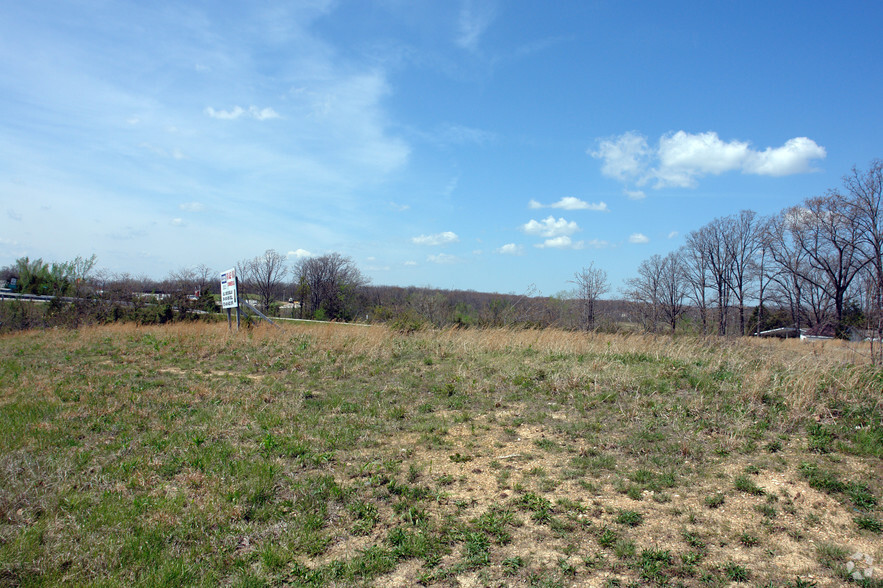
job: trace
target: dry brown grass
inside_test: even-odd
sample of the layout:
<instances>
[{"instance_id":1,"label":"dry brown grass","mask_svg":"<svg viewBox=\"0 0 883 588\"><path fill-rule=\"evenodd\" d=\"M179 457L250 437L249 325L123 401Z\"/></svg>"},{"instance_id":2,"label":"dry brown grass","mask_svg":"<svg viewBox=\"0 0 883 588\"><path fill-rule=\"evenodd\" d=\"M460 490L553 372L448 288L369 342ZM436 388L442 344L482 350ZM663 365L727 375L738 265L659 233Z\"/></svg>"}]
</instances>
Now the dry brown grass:
<instances>
[{"instance_id":1,"label":"dry brown grass","mask_svg":"<svg viewBox=\"0 0 883 588\"><path fill-rule=\"evenodd\" d=\"M849 344L575 333L551 330L443 330L400 334L379 326L316 324L228 331L226 324L179 324L153 328L119 324L79 330L23 333L0 338L0 414L6 435L0 452L0 584L56 584L60 583L258 585L567 585L641 584L726 585L728 570L745 568L753 585L785 585L798 576L819 586L837 586L850 579L837 549L862 552L882 562L880 535L856 526L856 489L883 501L881 375ZM649 559L655 551L668 551L673 560L654 572ZM738 491L733 481L746 476L765 494ZM636 527L617 522L624 511L642 515ZM880 519L880 508L864 498L861 513ZM810 478L805 463L829 477ZM502 528L487 522L504 515Z\"/></svg>"}]
</instances>

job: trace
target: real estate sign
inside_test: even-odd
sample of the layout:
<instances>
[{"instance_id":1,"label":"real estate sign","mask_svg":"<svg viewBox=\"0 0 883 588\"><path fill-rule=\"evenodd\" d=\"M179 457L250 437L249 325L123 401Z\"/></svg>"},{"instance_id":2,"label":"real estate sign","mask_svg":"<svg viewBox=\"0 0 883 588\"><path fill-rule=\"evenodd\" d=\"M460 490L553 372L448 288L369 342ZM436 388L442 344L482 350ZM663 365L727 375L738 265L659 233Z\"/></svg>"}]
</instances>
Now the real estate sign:
<instances>
[{"instance_id":1,"label":"real estate sign","mask_svg":"<svg viewBox=\"0 0 883 588\"><path fill-rule=\"evenodd\" d=\"M238 307L238 298L235 269L230 269L220 274L220 284L222 308L226 309Z\"/></svg>"}]
</instances>

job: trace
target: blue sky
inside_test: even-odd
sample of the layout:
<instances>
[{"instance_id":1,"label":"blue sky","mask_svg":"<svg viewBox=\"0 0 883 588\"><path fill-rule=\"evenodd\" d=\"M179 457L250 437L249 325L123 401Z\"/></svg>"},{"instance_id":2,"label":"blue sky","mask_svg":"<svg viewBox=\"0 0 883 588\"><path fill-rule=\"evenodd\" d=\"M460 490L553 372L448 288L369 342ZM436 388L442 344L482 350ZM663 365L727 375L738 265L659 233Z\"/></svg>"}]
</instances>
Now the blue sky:
<instances>
[{"instance_id":1,"label":"blue sky","mask_svg":"<svg viewBox=\"0 0 883 588\"><path fill-rule=\"evenodd\" d=\"M766 215L839 186L842 175L883 155L883 41L879 31L883 8L880 2L578 2L377 0L370 1L140 2L82 0L75 2L5 2L0 31L0 266L26 255L55 261L96 254L101 269L162 278L173 270L203 263L219 271L271 248L290 256L336 252L350 256L373 283L551 295L570 288L574 272L591 263L607 271L614 293L644 258L680 247L686 234L714 218L749 208Z\"/></svg>"}]
</instances>

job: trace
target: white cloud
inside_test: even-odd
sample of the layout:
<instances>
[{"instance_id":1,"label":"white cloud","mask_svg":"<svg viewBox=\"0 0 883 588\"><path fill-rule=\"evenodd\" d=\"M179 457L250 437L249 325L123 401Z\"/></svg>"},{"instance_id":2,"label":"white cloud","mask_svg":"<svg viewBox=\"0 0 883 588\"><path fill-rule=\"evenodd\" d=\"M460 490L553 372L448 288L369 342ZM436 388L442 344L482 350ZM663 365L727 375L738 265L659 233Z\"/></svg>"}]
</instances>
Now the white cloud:
<instances>
[{"instance_id":1,"label":"white cloud","mask_svg":"<svg viewBox=\"0 0 883 588\"><path fill-rule=\"evenodd\" d=\"M396 211L401 212L408 210L410 207L410 205L404 204L399 204L395 202L391 201L388 203L390 207L391 208Z\"/></svg>"},{"instance_id":2,"label":"white cloud","mask_svg":"<svg viewBox=\"0 0 883 588\"><path fill-rule=\"evenodd\" d=\"M589 151L591 156L603 160L601 172L606 176L622 181L633 180L645 173L650 153L646 138L635 132L627 132L618 137L600 140L597 151Z\"/></svg>"},{"instance_id":3,"label":"white cloud","mask_svg":"<svg viewBox=\"0 0 883 588\"><path fill-rule=\"evenodd\" d=\"M568 222L563 218L556 219L552 216L550 216L541 221L532 220L521 227L526 234L537 235L548 238L571 235L579 230L577 223L573 221Z\"/></svg>"},{"instance_id":4,"label":"white cloud","mask_svg":"<svg viewBox=\"0 0 883 588\"><path fill-rule=\"evenodd\" d=\"M187 225L186 224L181 218L174 218L169 222L174 226L182 227Z\"/></svg>"},{"instance_id":5,"label":"white cloud","mask_svg":"<svg viewBox=\"0 0 883 588\"><path fill-rule=\"evenodd\" d=\"M220 110L216 110L211 107L206 107L204 111L209 117L224 120L234 120L240 117L245 112L240 106L235 106L232 110L228 111Z\"/></svg>"},{"instance_id":6,"label":"white cloud","mask_svg":"<svg viewBox=\"0 0 883 588\"><path fill-rule=\"evenodd\" d=\"M799 137L788 140L784 146L774 149L768 148L761 152L753 153L744 166L746 173L753 173L761 175L780 176L810 172L815 171L810 164L810 160L826 158L826 149L818 145L813 141L805 137Z\"/></svg>"},{"instance_id":7,"label":"white cloud","mask_svg":"<svg viewBox=\"0 0 883 588\"><path fill-rule=\"evenodd\" d=\"M649 242L649 238L641 233L633 233L628 239L630 243L641 244Z\"/></svg>"},{"instance_id":8,"label":"white cloud","mask_svg":"<svg viewBox=\"0 0 883 588\"><path fill-rule=\"evenodd\" d=\"M412 266L416 266L418 265L416 261L411 260L403 262L403 265L408 267Z\"/></svg>"},{"instance_id":9,"label":"white cloud","mask_svg":"<svg viewBox=\"0 0 883 588\"><path fill-rule=\"evenodd\" d=\"M267 107L260 109L254 106L250 106L249 111L250 115L257 120L261 121L266 120L273 119L281 117L274 109Z\"/></svg>"},{"instance_id":10,"label":"white cloud","mask_svg":"<svg viewBox=\"0 0 883 588\"><path fill-rule=\"evenodd\" d=\"M646 198L646 193L642 190L632 190L624 189L623 192L629 199L634 200L640 200Z\"/></svg>"},{"instance_id":11,"label":"white cloud","mask_svg":"<svg viewBox=\"0 0 883 588\"><path fill-rule=\"evenodd\" d=\"M677 231L672 231L668 234L667 238L670 239L676 238L679 234L679 232Z\"/></svg>"},{"instance_id":12,"label":"white cloud","mask_svg":"<svg viewBox=\"0 0 883 588\"><path fill-rule=\"evenodd\" d=\"M564 197L552 204L545 205L531 198L529 204L529 208L533 209L548 208L552 208L568 210L588 210L604 212L610 212L605 202L593 203L589 203L574 197Z\"/></svg>"},{"instance_id":13,"label":"white cloud","mask_svg":"<svg viewBox=\"0 0 883 588\"><path fill-rule=\"evenodd\" d=\"M411 239L413 244L420 245L436 246L459 242L459 237L453 232L448 231L432 235L421 235Z\"/></svg>"},{"instance_id":14,"label":"white cloud","mask_svg":"<svg viewBox=\"0 0 883 588\"><path fill-rule=\"evenodd\" d=\"M523 255L524 251L523 246L514 243L510 243L502 246L496 250L497 253L507 255Z\"/></svg>"},{"instance_id":15,"label":"white cloud","mask_svg":"<svg viewBox=\"0 0 883 588\"><path fill-rule=\"evenodd\" d=\"M179 205L180 209L187 212L201 212L205 210L205 205L199 202L193 201L194 202L183 203Z\"/></svg>"},{"instance_id":16,"label":"white cloud","mask_svg":"<svg viewBox=\"0 0 883 588\"><path fill-rule=\"evenodd\" d=\"M292 251L287 252L287 257L304 258L312 257L312 253L302 248L297 249Z\"/></svg>"},{"instance_id":17,"label":"white cloud","mask_svg":"<svg viewBox=\"0 0 883 588\"><path fill-rule=\"evenodd\" d=\"M222 120L235 120L243 116L247 116L255 119L259 121L280 118L280 115L273 109L268 107L260 108L252 105L246 110L237 105L230 110L216 110L212 107L206 107L204 111L209 117Z\"/></svg>"},{"instance_id":18,"label":"white cloud","mask_svg":"<svg viewBox=\"0 0 883 588\"><path fill-rule=\"evenodd\" d=\"M777 176L813 172L812 161L826 158L826 150L810 139L803 137L790 139L780 148L767 147L764 151L755 150L749 142L734 140L725 143L715 132L692 134L681 130L661 136L656 148L650 148L646 138L634 132L627 132L618 137L599 140L598 149L590 152L591 156L603 161L601 170L604 175L626 183L633 183L640 186L652 181L655 188L674 187L696 187L701 177L735 171L747 174ZM626 195L632 198L643 198L643 192L626 190Z\"/></svg>"},{"instance_id":19,"label":"white cloud","mask_svg":"<svg viewBox=\"0 0 883 588\"><path fill-rule=\"evenodd\" d=\"M584 248L584 241L573 242L569 236L564 235L558 237L547 239L542 243L534 245L539 248L546 248L569 249L578 250Z\"/></svg>"},{"instance_id":20,"label":"white cloud","mask_svg":"<svg viewBox=\"0 0 883 588\"><path fill-rule=\"evenodd\" d=\"M438 264L450 264L458 262L459 260L456 256L448 254L439 254L435 255L431 255L427 257L427 261Z\"/></svg>"}]
</instances>

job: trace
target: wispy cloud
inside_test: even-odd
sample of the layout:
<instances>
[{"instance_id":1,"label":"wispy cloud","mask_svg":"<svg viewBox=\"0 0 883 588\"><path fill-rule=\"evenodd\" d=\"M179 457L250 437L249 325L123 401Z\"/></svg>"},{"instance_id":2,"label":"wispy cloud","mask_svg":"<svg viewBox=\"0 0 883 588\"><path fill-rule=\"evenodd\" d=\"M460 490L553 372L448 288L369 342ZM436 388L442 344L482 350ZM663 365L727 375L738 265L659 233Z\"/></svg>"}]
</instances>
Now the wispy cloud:
<instances>
[{"instance_id":1,"label":"wispy cloud","mask_svg":"<svg viewBox=\"0 0 883 588\"><path fill-rule=\"evenodd\" d=\"M447 231L441 233L429 235L422 235L412 238L411 242L417 245L435 246L451 244L459 242L459 237L453 232Z\"/></svg>"},{"instance_id":2,"label":"wispy cloud","mask_svg":"<svg viewBox=\"0 0 883 588\"><path fill-rule=\"evenodd\" d=\"M453 255L447 254L442 253L428 256L427 261L437 264L451 264L459 262L460 260L459 258Z\"/></svg>"},{"instance_id":3,"label":"wispy cloud","mask_svg":"<svg viewBox=\"0 0 883 588\"><path fill-rule=\"evenodd\" d=\"M235 120L244 116L248 118L252 118L261 121L280 118L280 115L273 109L268 107L260 108L251 105L247 110L237 105L230 110L217 110L212 107L206 107L203 112L211 118L223 120Z\"/></svg>"},{"instance_id":4,"label":"wispy cloud","mask_svg":"<svg viewBox=\"0 0 883 588\"><path fill-rule=\"evenodd\" d=\"M194 202L189 202L180 204L179 207L182 211L197 213L205 210L205 205L200 202L192 201Z\"/></svg>"},{"instance_id":5,"label":"wispy cloud","mask_svg":"<svg viewBox=\"0 0 883 588\"><path fill-rule=\"evenodd\" d=\"M696 188L701 177L735 171L747 174L770 176L782 176L814 172L813 162L826 157L826 149L805 137L792 138L780 147L768 147L762 150L755 149L747 142L735 140L723 142L715 132L692 134L681 130L661 136L655 147L651 147L645 136L635 132L627 132L621 135L598 141L597 148L588 151L591 156L603 161L601 171L606 176L639 186L652 182L654 188L677 187ZM629 198L643 197L643 191L626 191Z\"/></svg>"},{"instance_id":6,"label":"wispy cloud","mask_svg":"<svg viewBox=\"0 0 883 588\"><path fill-rule=\"evenodd\" d=\"M667 236L668 239L672 239L677 237L679 234L679 232L677 231L671 231Z\"/></svg>"},{"instance_id":7,"label":"wispy cloud","mask_svg":"<svg viewBox=\"0 0 883 588\"><path fill-rule=\"evenodd\" d=\"M585 210L605 212L609 212L609 208L605 202L591 203L582 200L575 197L563 197L557 202L550 204L543 204L533 199L529 201L529 208L534 209L551 208L575 211L578 210Z\"/></svg>"},{"instance_id":8,"label":"wispy cloud","mask_svg":"<svg viewBox=\"0 0 883 588\"><path fill-rule=\"evenodd\" d=\"M485 0L465 0L461 6L459 16L456 41L457 45L464 49L475 51L478 47L481 37L493 21L495 17L495 11L491 3Z\"/></svg>"},{"instance_id":9,"label":"wispy cloud","mask_svg":"<svg viewBox=\"0 0 883 588\"><path fill-rule=\"evenodd\" d=\"M446 124L436 134L439 143L458 145L470 144L481 145L494 141L496 138L496 134L490 131L456 124Z\"/></svg>"}]
</instances>

